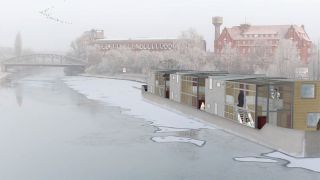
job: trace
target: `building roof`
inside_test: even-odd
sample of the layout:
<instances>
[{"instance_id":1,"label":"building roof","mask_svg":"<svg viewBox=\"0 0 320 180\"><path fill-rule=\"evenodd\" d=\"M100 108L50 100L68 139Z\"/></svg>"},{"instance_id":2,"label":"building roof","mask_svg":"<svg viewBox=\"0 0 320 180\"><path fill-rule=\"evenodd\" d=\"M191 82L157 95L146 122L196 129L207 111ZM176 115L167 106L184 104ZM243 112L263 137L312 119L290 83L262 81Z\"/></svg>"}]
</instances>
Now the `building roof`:
<instances>
[{"instance_id":1,"label":"building roof","mask_svg":"<svg viewBox=\"0 0 320 180\"><path fill-rule=\"evenodd\" d=\"M186 72L177 72L177 74L182 75L191 76L201 78L206 78L210 76L223 76L229 73L225 71L188 71Z\"/></svg>"},{"instance_id":2,"label":"building roof","mask_svg":"<svg viewBox=\"0 0 320 180\"><path fill-rule=\"evenodd\" d=\"M255 25L243 24L239 26L234 26L230 28L226 28L227 31L230 35L232 39L237 40L258 39L284 39L286 36L288 32L289 28L293 27L297 33L299 37L308 41L311 41L304 29L303 27L295 25Z\"/></svg>"},{"instance_id":3,"label":"building roof","mask_svg":"<svg viewBox=\"0 0 320 180\"><path fill-rule=\"evenodd\" d=\"M291 83L295 82L291 79L289 79L278 77L257 77L255 78L241 79L233 80L229 80L232 81L237 82L250 84L263 85L283 84L286 83Z\"/></svg>"},{"instance_id":4,"label":"building roof","mask_svg":"<svg viewBox=\"0 0 320 180\"><path fill-rule=\"evenodd\" d=\"M233 74L227 74L224 76L209 76L217 80L222 80L226 81L230 80L234 80L249 79L265 77L267 76L264 74L247 75Z\"/></svg>"},{"instance_id":5,"label":"building roof","mask_svg":"<svg viewBox=\"0 0 320 180\"><path fill-rule=\"evenodd\" d=\"M132 41L178 41L182 39L172 38L134 38L124 39L118 38L120 39L99 39L96 41L101 42L108 42L121 41L125 42Z\"/></svg>"}]
</instances>

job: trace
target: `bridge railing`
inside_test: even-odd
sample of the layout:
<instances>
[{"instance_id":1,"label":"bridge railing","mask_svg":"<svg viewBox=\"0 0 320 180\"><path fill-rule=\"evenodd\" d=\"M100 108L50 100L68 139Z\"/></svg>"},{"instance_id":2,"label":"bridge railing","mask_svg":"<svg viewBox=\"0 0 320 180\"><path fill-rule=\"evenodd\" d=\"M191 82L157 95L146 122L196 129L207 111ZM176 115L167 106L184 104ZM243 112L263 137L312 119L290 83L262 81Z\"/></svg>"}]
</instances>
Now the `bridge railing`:
<instances>
[{"instance_id":1,"label":"bridge railing","mask_svg":"<svg viewBox=\"0 0 320 180\"><path fill-rule=\"evenodd\" d=\"M87 64L88 63L84 60L74 57L62 55L54 54L31 54L29 55L25 55L17 57L13 57L2 61L2 64L6 65L7 64L42 64L46 63L49 64L66 64L73 65L71 64L77 65L81 65L86 66Z\"/></svg>"}]
</instances>

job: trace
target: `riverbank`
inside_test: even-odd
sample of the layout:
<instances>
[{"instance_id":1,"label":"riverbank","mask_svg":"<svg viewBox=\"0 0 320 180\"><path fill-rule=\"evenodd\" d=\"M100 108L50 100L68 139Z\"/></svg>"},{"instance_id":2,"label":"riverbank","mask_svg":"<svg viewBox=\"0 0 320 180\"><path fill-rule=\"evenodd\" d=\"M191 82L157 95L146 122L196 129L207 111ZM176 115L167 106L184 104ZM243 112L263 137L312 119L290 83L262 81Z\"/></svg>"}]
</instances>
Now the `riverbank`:
<instances>
[{"instance_id":1,"label":"riverbank","mask_svg":"<svg viewBox=\"0 0 320 180\"><path fill-rule=\"evenodd\" d=\"M153 103L164 108L174 109L174 110L199 119L212 124L222 129L227 132L246 139L256 143L276 150L288 154L298 157L305 157L304 146L304 132L300 131L271 126L267 124L263 129L259 130L247 127L226 119L216 116L210 114L176 102L160 97L154 95L143 91L143 97Z\"/></svg>"},{"instance_id":2,"label":"riverbank","mask_svg":"<svg viewBox=\"0 0 320 180\"><path fill-rule=\"evenodd\" d=\"M130 73L117 74L111 75L113 74L102 74L104 75L98 74L91 74L85 73L87 74L82 74L79 76L88 77L105 78L109 79L126 80L138 82L142 83L146 83L147 78L146 75L142 74L128 74Z\"/></svg>"},{"instance_id":3,"label":"riverbank","mask_svg":"<svg viewBox=\"0 0 320 180\"><path fill-rule=\"evenodd\" d=\"M148 122L157 129L154 136L151 140L158 143L185 143L194 145L203 149L208 149L211 155L205 158L214 157L215 163L219 157L224 157L224 162L229 151L234 150L233 159L236 161L249 163L256 163L262 160L271 161L276 165L283 160L287 162L286 167L296 167L310 170L315 172L319 172L318 166L320 158L296 158L299 157L304 157L304 138L305 134L302 132L267 125L261 130L253 129L233 122L198 110L145 92L141 94L136 88L142 84L128 81L117 81L112 79L102 78L68 77L63 80L68 86L83 95L89 99L102 102L112 106L128 109L122 113L143 119ZM208 138L208 134L214 134L215 139ZM253 150L252 147L258 147L265 150ZM246 153L240 153L243 149ZM191 146L188 150L195 146ZM164 149L168 150L168 146Z\"/></svg>"},{"instance_id":4,"label":"riverbank","mask_svg":"<svg viewBox=\"0 0 320 180\"><path fill-rule=\"evenodd\" d=\"M234 160L239 157L258 156L262 153L268 153L272 150L220 130L216 128L212 129L198 119L179 113L172 109L167 110L155 105L151 104L142 97L139 88L141 83L130 81L125 81L102 78L64 76L62 69L55 74L53 68L39 72L34 72L24 76L9 75L10 81L6 82L0 90L0 104L1 124L0 136L2 143L0 157L2 161L0 171L1 177L8 179L54 179L75 179L79 180L94 179L166 179L171 180L182 179L191 180L195 179L208 180L213 178L220 179L232 179L236 176L238 180L253 179L257 177L262 180L277 179L317 179L319 174L309 171L296 168L287 168L283 166L288 162L280 159L275 163L262 164L258 162L248 162L244 163ZM238 175L244 172L248 172L244 177ZM227 166L230 173L223 173Z\"/></svg>"},{"instance_id":5,"label":"riverbank","mask_svg":"<svg viewBox=\"0 0 320 180\"><path fill-rule=\"evenodd\" d=\"M188 115L204 121L219 127L232 134L242 137L251 141L271 148L276 150L300 157L304 157L304 133L299 131L293 131L281 128L274 128L271 126L267 126L260 131L255 129L249 128L222 118L213 116L212 115L172 101L153 95L149 93L143 93L143 97L150 102L162 107L165 108L173 109L184 114ZM84 74L81 76L90 77L113 79L128 80L133 81L145 83L146 82L136 77L140 76L131 76L127 74L117 75L104 75ZM276 137L285 137L285 142L284 142Z\"/></svg>"},{"instance_id":6,"label":"riverbank","mask_svg":"<svg viewBox=\"0 0 320 180\"><path fill-rule=\"evenodd\" d=\"M268 125L265 126L262 130L258 130L246 127L225 119L200 111L194 109L189 107L186 107L178 103L155 96L148 93L143 93L143 97L147 100L161 106L165 105L165 109L166 108L174 109L180 112L189 116L192 116L219 127L232 134L242 137L251 141L271 148L297 157L319 157L319 147L318 143L312 143L311 139L312 140L319 138L319 133L313 133L290 129L275 127ZM144 83L147 81L141 75L137 76L126 74L113 76L111 75L99 75L85 74L81 76L113 79L128 80ZM280 139L277 137L283 137Z\"/></svg>"}]
</instances>

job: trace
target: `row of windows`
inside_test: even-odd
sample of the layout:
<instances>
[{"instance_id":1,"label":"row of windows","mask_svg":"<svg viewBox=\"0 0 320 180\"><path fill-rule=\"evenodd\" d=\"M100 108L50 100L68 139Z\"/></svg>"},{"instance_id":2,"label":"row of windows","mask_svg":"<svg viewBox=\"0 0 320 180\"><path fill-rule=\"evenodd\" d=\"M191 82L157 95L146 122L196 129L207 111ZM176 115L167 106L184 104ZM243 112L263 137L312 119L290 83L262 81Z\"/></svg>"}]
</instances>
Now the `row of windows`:
<instances>
[{"instance_id":1,"label":"row of windows","mask_svg":"<svg viewBox=\"0 0 320 180\"><path fill-rule=\"evenodd\" d=\"M236 41L238 45L260 45L257 43L264 43L264 45L277 45L279 41L277 40L265 40L261 41L260 39L260 41L250 40L239 40L237 41Z\"/></svg>"},{"instance_id":2,"label":"row of windows","mask_svg":"<svg viewBox=\"0 0 320 180\"><path fill-rule=\"evenodd\" d=\"M176 48L176 45L172 44L164 44L160 43L162 44L108 44L102 45L102 48L105 49L111 49L123 47L125 48L138 49L152 50L153 49L172 49Z\"/></svg>"},{"instance_id":3,"label":"row of windows","mask_svg":"<svg viewBox=\"0 0 320 180\"><path fill-rule=\"evenodd\" d=\"M263 54L264 53L265 55L269 54L272 54L276 51L271 48L264 48L264 49L252 47L248 47L246 48L242 48L241 54L242 52L243 54L250 53L254 53L261 50Z\"/></svg>"},{"instance_id":4,"label":"row of windows","mask_svg":"<svg viewBox=\"0 0 320 180\"><path fill-rule=\"evenodd\" d=\"M266 40L266 41L262 43L264 44L259 44L258 42L251 40L238 40L240 41L236 41L237 46L244 46L242 45L249 46L261 47L270 46L276 46L278 45L278 41L276 40ZM232 46L232 42L224 42L223 44L225 45ZM219 42L219 45L222 45L222 42Z\"/></svg>"},{"instance_id":5,"label":"row of windows","mask_svg":"<svg viewBox=\"0 0 320 180\"><path fill-rule=\"evenodd\" d=\"M270 37L268 38L274 37L278 37L278 34L242 34L242 37L246 37L250 38L249 37L258 38L265 37L263 38Z\"/></svg>"}]
</instances>

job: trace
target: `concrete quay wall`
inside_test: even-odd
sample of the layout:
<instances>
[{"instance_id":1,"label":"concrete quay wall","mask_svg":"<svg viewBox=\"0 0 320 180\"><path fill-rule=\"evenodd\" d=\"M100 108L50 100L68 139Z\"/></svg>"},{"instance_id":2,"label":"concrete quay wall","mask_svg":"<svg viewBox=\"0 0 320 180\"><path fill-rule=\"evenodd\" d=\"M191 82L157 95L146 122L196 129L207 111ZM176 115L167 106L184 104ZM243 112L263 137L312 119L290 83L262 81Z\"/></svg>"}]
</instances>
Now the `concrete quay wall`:
<instances>
[{"instance_id":1,"label":"concrete quay wall","mask_svg":"<svg viewBox=\"0 0 320 180\"><path fill-rule=\"evenodd\" d=\"M158 105L165 108L180 112L182 113L210 123L227 132L249 140L262 145L266 146L270 148L293 156L300 157L320 157L320 132L307 132L298 130L283 128L267 124L260 130L252 128L239 124L238 123L200 110L175 102L171 100L160 97L142 90L143 97L148 101Z\"/></svg>"}]
</instances>

